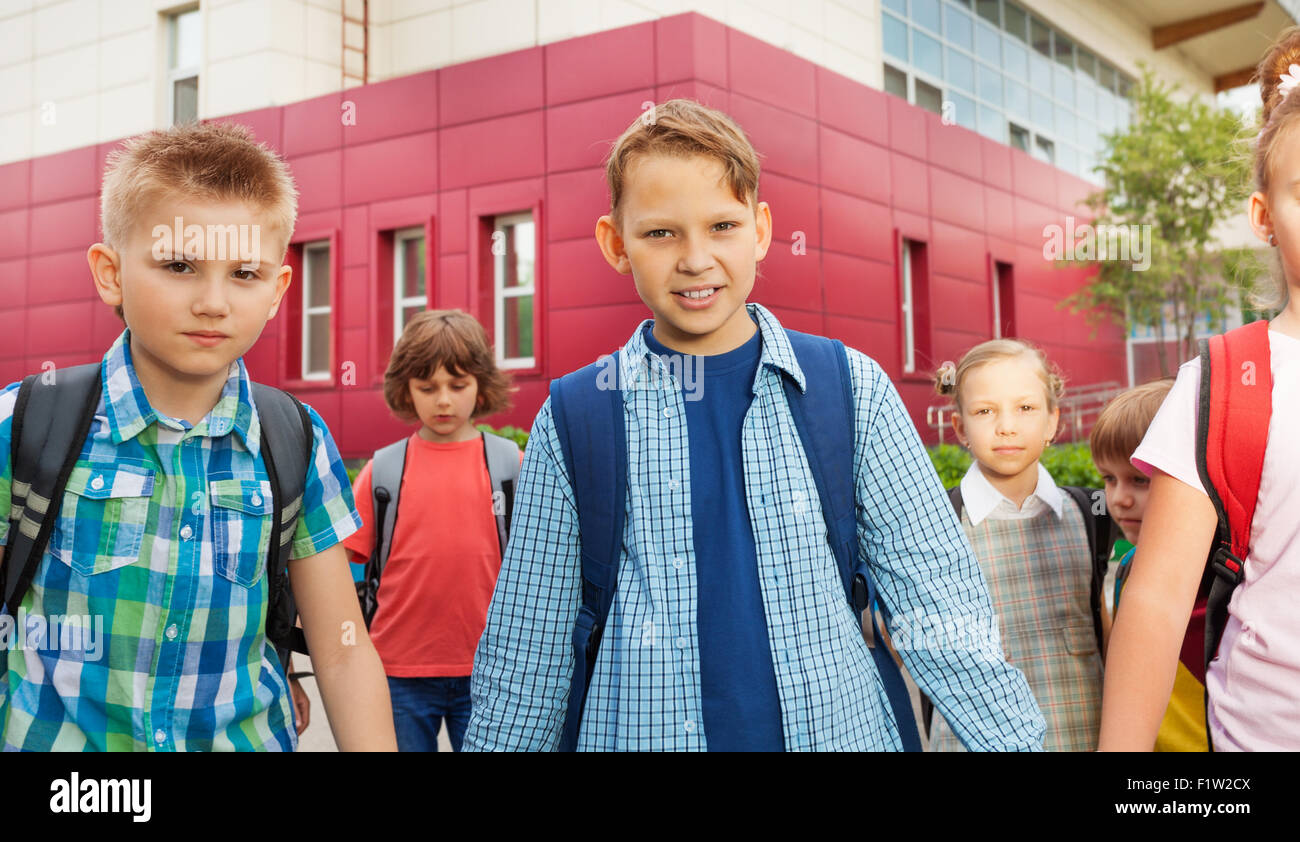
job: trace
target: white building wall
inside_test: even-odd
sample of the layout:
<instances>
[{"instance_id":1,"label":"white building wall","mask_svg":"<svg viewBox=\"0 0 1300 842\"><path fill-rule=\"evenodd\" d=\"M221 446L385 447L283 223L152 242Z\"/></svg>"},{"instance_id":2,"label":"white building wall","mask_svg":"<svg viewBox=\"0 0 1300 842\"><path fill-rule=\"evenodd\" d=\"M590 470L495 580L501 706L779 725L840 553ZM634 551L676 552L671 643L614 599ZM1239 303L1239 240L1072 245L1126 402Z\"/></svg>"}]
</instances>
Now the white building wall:
<instances>
[{"instance_id":1,"label":"white building wall","mask_svg":"<svg viewBox=\"0 0 1300 842\"><path fill-rule=\"evenodd\" d=\"M111 140L167 124L166 13L197 5L169 0L0 0L0 163ZM879 0L372 0L370 7L370 81L376 81L694 10L871 86L883 86ZM210 117L299 101L343 88L342 0L201 0L204 51L200 68L199 115ZM1213 80L1175 47L1156 53L1150 47L1150 31L1133 15L1126 0L1022 0L1028 8L1131 75L1138 76L1137 60L1146 60L1162 78L1180 82L1190 91L1211 92Z\"/></svg>"}]
</instances>

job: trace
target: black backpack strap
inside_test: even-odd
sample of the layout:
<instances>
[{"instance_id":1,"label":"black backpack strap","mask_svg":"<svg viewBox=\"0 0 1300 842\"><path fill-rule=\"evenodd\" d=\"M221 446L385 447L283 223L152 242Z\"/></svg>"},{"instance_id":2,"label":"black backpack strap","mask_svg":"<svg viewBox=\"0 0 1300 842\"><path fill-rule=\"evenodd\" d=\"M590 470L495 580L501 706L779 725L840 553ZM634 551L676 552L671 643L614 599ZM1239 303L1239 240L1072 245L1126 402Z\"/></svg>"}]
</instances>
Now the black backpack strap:
<instances>
[{"instance_id":1,"label":"black backpack strap","mask_svg":"<svg viewBox=\"0 0 1300 842\"><path fill-rule=\"evenodd\" d=\"M14 617L35 576L61 506L62 495L89 432L102 391L100 362L26 376L19 389L12 418L11 437L11 490L10 529L0 573L3 590L2 606ZM0 657L0 673L5 668Z\"/></svg>"},{"instance_id":2,"label":"black backpack strap","mask_svg":"<svg viewBox=\"0 0 1300 842\"><path fill-rule=\"evenodd\" d=\"M1093 503L1094 495L1102 494L1102 490L1073 486L1065 486L1061 489L1068 493L1082 513L1088 540L1092 571L1090 589L1090 601L1099 653L1104 651L1104 640L1101 610L1104 582L1108 572L1110 555L1116 536L1116 524L1103 504L1101 513L1095 512Z\"/></svg>"},{"instance_id":3,"label":"black backpack strap","mask_svg":"<svg viewBox=\"0 0 1300 842\"><path fill-rule=\"evenodd\" d=\"M285 391L253 382L252 389L261 427L261 448L274 499L272 540L268 548L267 575L270 589L266 623L266 635L276 647L283 664L287 660L289 650L308 654L303 630L296 626L297 612L288 579L288 564L298 517L301 511L308 467L314 450L314 433L310 417L302 403Z\"/></svg>"},{"instance_id":4,"label":"black backpack strap","mask_svg":"<svg viewBox=\"0 0 1300 842\"><path fill-rule=\"evenodd\" d=\"M371 495L373 518L374 543L358 588L363 618L368 629L377 610L377 596L381 579L391 548L398 510L398 503L404 472L408 439L404 438L376 450L371 463Z\"/></svg>"},{"instance_id":5,"label":"black backpack strap","mask_svg":"<svg viewBox=\"0 0 1300 842\"><path fill-rule=\"evenodd\" d=\"M493 496L492 500L498 535L500 552L504 559L509 533L511 511L513 506L514 490L521 468L518 445L512 440L483 430L482 437L485 461L487 466Z\"/></svg>"}]
</instances>

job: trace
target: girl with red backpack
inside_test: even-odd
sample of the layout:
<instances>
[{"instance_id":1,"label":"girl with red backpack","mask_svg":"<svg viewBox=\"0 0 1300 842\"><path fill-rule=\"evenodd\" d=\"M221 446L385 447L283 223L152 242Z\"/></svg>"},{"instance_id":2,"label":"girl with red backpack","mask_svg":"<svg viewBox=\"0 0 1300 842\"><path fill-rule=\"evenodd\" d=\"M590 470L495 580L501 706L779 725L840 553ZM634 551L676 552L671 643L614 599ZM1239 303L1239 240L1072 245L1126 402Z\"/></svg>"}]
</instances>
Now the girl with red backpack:
<instances>
[{"instance_id":1,"label":"girl with red backpack","mask_svg":"<svg viewBox=\"0 0 1300 842\"><path fill-rule=\"evenodd\" d=\"M1300 613L1294 608L1300 593L1300 501L1300 441L1288 422L1300 413L1300 189L1300 93L1300 29L1290 29L1269 51L1257 69L1264 109L1254 152L1255 191L1249 201L1250 222L1257 236L1277 250L1281 266L1271 307L1281 311L1273 320L1256 322L1205 342L1200 356L1181 365L1175 384L1130 461L1152 477L1142 535L1109 644L1100 745L1103 750L1150 750L1167 704L1189 618L1204 612L1208 731L1215 750L1300 750L1300 708L1295 701L1295 688L1300 685Z\"/></svg>"}]
</instances>

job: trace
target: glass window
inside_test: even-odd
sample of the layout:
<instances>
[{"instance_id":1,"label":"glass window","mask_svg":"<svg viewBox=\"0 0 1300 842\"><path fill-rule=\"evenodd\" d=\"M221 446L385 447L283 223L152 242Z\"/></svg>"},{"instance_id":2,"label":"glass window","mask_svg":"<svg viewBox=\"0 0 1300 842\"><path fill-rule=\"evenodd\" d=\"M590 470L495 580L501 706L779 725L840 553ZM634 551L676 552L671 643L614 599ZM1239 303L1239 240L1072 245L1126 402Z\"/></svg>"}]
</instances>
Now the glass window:
<instances>
[{"instance_id":1,"label":"glass window","mask_svg":"<svg viewBox=\"0 0 1300 842\"><path fill-rule=\"evenodd\" d=\"M1046 57L1051 58L1053 54L1051 47L1051 30L1038 18L1031 18L1031 37L1030 42L1035 51Z\"/></svg>"},{"instance_id":2,"label":"glass window","mask_svg":"<svg viewBox=\"0 0 1300 842\"><path fill-rule=\"evenodd\" d=\"M937 88L918 79L914 79L915 91L915 105L936 114L942 114L943 99L942 92Z\"/></svg>"},{"instance_id":3,"label":"glass window","mask_svg":"<svg viewBox=\"0 0 1300 842\"><path fill-rule=\"evenodd\" d=\"M1095 82L1091 76L1085 77L1079 75L1076 79L1076 108L1081 115L1086 115L1091 119L1096 113L1097 108L1096 99L1097 92Z\"/></svg>"},{"instance_id":4,"label":"glass window","mask_svg":"<svg viewBox=\"0 0 1300 842\"><path fill-rule=\"evenodd\" d=\"M531 211L495 217L493 237L495 304L495 344L498 363L504 368L528 368L535 364L533 333L534 272L536 248L535 228Z\"/></svg>"},{"instance_id":5,"label":"glass window","mask_svg":"<svg viewBox=\"0 0 1300 842\"><path fill-rule=\"evenodd\" d=\"M1055 114L1055 127L1060 138L1067 139L1074 139L1076 135L1076 125L1075 116L1069 108L1058 103L1054 106Z\"/></svg>"},{"instance_id":6,"label":"glass window","mask_svg":"<svg viewBox=\"0 0 1300 842\"><path fill-rule=\"evenodd\" d=\"M945 48L946 66L945 80L950 84L973 94L975 83L975 72L973 60L963 53L951 48Z\"/></svg>"},{"instance_id":7,"label":"glass window","mask_svg":"<svg viewBox=\"0 0 1300 842\"><path fill-rule=\"evenodd\" d=\"M948 90L948 100L952 106L951 115L958 125L974 130L977 128L975 101L954 91Z\"/></svg>"},{"instance_id":8,"label":"glass window","mask_svg":"<svg viewBox=\"0 0 1300 842\"><path fill-rule=\"evenodd\" d=\"M1035 90L1048 94L1052 92L1053 78L1053 67L1050 60L1035 53L1030 53L1030 84Z\"/></svg>"},{"instance_id":9,"label":"glass window","mask_svg":"<svg viewBox=\"0 0 1300 842\"><path fill-rule=\"evenodd\" d=\"M1093 152L1098 151L1100 140L1096 125L1095 123L1080 116L1077 121L1076 132L1082 150Z\"/></svg>"},{"instance_id":10,"label":"glass window","mask_svg":"<svg viewBox=\"0 0 1300 842\"><path fill-rule=\"evenodd\" d=\"M1072 146L1062 143L1057 147L1056 154L1056 164L1061 169L1073 173L1077 171L1078 164L1076 151Z\"/></svg>"},{"instance_id":11,"label":"glass window","mask_svg":"<svg viewBox=\"0 0 1300 842\"><path fill-rule=\"evenodd\" d=\"M1010 145L1022 151L1030 152L1030 134L1028 130L1013 123L1009 123Z\"/></svg>"},{"instance_id":12,"label":"glass window","mask_svg":"<svg viewBox=\"0 0 1300 842\"><path fill-rule=\"evenodd\" d=\"M980 64L978 68L978 93L980 98L996 106L1002 106L1002 78L1000 73L986 65Z\"/></svg>"},{"instance_id":13,"label":"glass window","mask_svg":"<svg viewBox=\"0 0 1300 842\"><path fill-rule=\"evenodd\" d=\"M944 28L944 33L947 40L968 50L973 49L972 21L970 15L946 3L943 8Z\"/></svg>"},{"instance_id":14,"label":"glass window","mask_svg":"<svg viewBox=\"0 0 1300 842\"><path fill-rule=\"evenodd\" d=\"M1116 127L1115 104L1115 98L1113 94L1105 90L1099 90L1098 95L1098 125L1103 133L1113 133Z\"/></svg>"},{"instance_id":15,"label":"glass window","mask_svg":"<svg viewBox=\"0 0 1300 842\"><path fill-rule=\"evenodd\" d=\"M410 319L427 308L425 235L422 228L413 228L396 232L394 236L394 339L394 345Z\"/></svg>"},{"instance_id":16,"label":"glass window","mask_svg":"<svg viewBox=\"0 0 1300 842\"><path fill-rule=\"evenodd\" d=\"M1099 65L1099 74L1098 78L1100 86L1105 90L1111 91L1115 91L1115 72L1114 68L1102 61Z\"/></svg>"},{"instance_id":17,"label":"glass window","mask_svg":"<svg viewBox=\"0 0 1300 842\"><path fill-rule=\"evenodd\" d=\"M911 4L912 10L911 18L913 22L937 34L941 33L940 22L940 7L939 0L912 0Z\"/></svg>"},{"instance_id":18,"label":"glass window","mask_svg":"<svg viewBox=\"0 0 1300 842\"><path fill-rule=\"evenodd\" d=\"M1054 73L1054 82L1053 89L1056 99L1071 106L1075 105L1074 74L1072 70L1057 66Z\"/></svg>"},{"instance_id":19,"label":"glass window","mask_svg":"<svg viewBox=\"0 0 1300 842\"><path fill-rule=\"evenodd\" d=\"M943 78L942 67L942 49L939 41L926 35L918 30L912 29L913 64L916 68L937 78Z\"/></svg>"},{"instance_id":20,"label":"glass window","mask_svg":"<svg viewBox=\"0 0 1300 842\"><path fill-rule=\"evenodd\" d=\"M979 16L990 22L995 27L1000 26L999 5L999 0L976 0L976 10Z\"/></svg>"},{"instance_id":21,"label":"glass window","mask_svg":"<svg viewBox=\"0 0 1300 842\"><path fill-rule=\"evenodd\" d=\"M884 9L885 8L895 12L904 17L907 15L906 0L883 0Z\"/></svg>"},{"instance_id":22,"label":"glass window","mask_svg":"<svg viewBox=\"0 0 1300 842\"><path fill-rule=\"evenodd\" d=\"M1043 129L1051 129L1054 124L1054 107L1050 98L1035 91L1031 93L1031 120Z\"/></svg>"},{"instance_id":23,"label":"glass window","mask_svg":"<svg viewBox=\"0 0 1300 842\"><path fill-rule=\"evenodd\" d=\"M1077 67L1079 72L1091 79L1095 79L1096 71L1096 60L1094 55L1082 47L1076 47L1076 53Z\"/></svg>"},{"instance_id":24,"label":"glass window","mask_svg":"<svg viewBox=\"0 0 1300 842\"><path fill-rule=\"evenodd\" d=\"M1013 2L1008 1L1003 4L1004 17L1003 24L1004 30L1023 42L1028 42L1028 18L1027 13Z\"/></svg>"},{"instance_id":25,"label":"glass window","mask_svg":"<svg viewBox=\"0 0 1300 842\"><path fill-rule=\"evenodd\" d=\"M1116 130L1122 132L1127 131L1131 123L1132 114L1130 101L1126 99L1117 99L1117 105L1115 117L1116 121Z\"/></svg>"},{"instance_id":26,"label":"glass window","mask_svg":"<svg viewBox=\"0 0 1300 842\"><path fill-rule=\"evenodd\" d=\"M908 33L906 25L892 16L887 14L883 16L882 26L883 48L886 55L892 56L906 62L909 58L907 49Z\"/></svg>"},{"instance_id":27,"label":"glass window","mask_svg":"<svg viewBox=\"0 0 1300 842\"><path fill-rule=\"evenodd\" d=\"M172 125L178 125L197 122L198 76L190 76L174 80L172 91Z\"/></svg>"},{"instance_id":28,"label":"glass window","mask_svg":"<svg viewBox=\"0 0 1300 842\"><path fill-rule=\"evenodd\" d=\"M1054 54L1057 61L1061 66L1070 70L1074 70L1074 45L1069 39L1059 33L1055 33L1054 40Z\"/></svg>"},{"instance_id":29,"label":"glass window","mask_svg":"<svg viewBox=\"0 0 1300 842\"><path fill-rule=\"evenodd\" d=\"M1116 71L1117 89L1117 93L1122 97L1127 99L1131 96L1133 81L1127 77Z\"/></svg>"},{"instance_id":30,"label":"glass window","mask_svg":"<svg viewBox=\"0 0 1300 842\"><path fill-rule=\"evenodd\" d=\"M1032 154L1037 158L1048 163L1055 164L1055 146L1053 142L1041 136L1037 136Z\"/></svg>"},{"instance_id":31,"label":"glass window","mask_svg":"<svg viewBox=\"0 0 1300 842\"><path fill-rule=\"evenodd\" d=\"M304 243L302 251L303 285L301 368L301 378L305 380L329 379L331 369L329 353L331 312L330 289L330 259L329 242Z\"/></svg>"},{"instance_id":32,"label":"glass window","mask_svg":"<svg viewBox=\"0 0 1300 842\"><path fill-rule=\"evenodd\" d=\"M1003 42L1003 50L1004 60L1002 66L1009 77L1025 81L1029 78L1028 63L1028 51L1020 43L1007 39Z\"/></svg>"},{"instance_id":33,"label":"glass window","mask_svg":"<svg viewBox=\"0 0 1300 842\"><path fill-rule=\"evenodd\" d=\"M171 15L169 22L169 69L186 68L196 68L200 65L201 45L201 20L198 8Z\"/></svg>"},{"instance_id":34,"label":"glass window","mask_svg":"<svg viewBox=\"0 0 1300 842\"><path fill-rule=\"evenodd\" d=\"M976 55L980 58L996 66L1001 66L1001 41L1002 37L996 30L977 22L975 29Z\"/></svg>"},{"instance_id":35,"label":"glass window","mask_svg":"<svg viewBox=\"0 0 1300 842\"><path fill-rule=\"evenodd\" d=\"M1097 182L1099 181L1098 176L1093 170L1096 165L1096 157L1094 153L1086 150L1080 150L1078 154L1078 174L1082 177Z\"/></svg>"},{"instance_id":36,"label":"glass window","mask_svg":"<svg viewBox=\"0 0 1300 842\"><path fill-rule=\"evenodd\" d=\"M978 111L978 132L1000 143L1006 143L1006 123L1000 110L980 104Z\"/></svg>"},{"instance_id":37,"label":"glass window","mask_svg":"<svg viewBox=\"0 0 1300 842\"><path fill-rule=\"evenodd\" d=\"M1028 88L1014 80L1009 75L1004 81L1004 87L1006 106L1007 110L1013 115L1027 121L1030 117L1029 94Z\"/></svg>"},{"instance_id":38,"label":"glass window","mask_svg":"<svg viewBox=\"0 0 1300 842\"><path fill-rule=\"evenodd\" d=\"M168 45L167 95L166 100L170 111L169 124L176 125L198 122L198 92L202 45L201 17L198 8L169 15L167 19Z\"/></svg>"},{"instance_id":39,"label":"glass window","mask_svg":"<svg viewBox=\"0 0 1300 842\"><path fill-rule=\"evenodd\" d=\"M906 73L888 65L884 66L884 79L886 92L906 100L908 99L907 86L907 77Z\"/></svg>"}]
</instances>

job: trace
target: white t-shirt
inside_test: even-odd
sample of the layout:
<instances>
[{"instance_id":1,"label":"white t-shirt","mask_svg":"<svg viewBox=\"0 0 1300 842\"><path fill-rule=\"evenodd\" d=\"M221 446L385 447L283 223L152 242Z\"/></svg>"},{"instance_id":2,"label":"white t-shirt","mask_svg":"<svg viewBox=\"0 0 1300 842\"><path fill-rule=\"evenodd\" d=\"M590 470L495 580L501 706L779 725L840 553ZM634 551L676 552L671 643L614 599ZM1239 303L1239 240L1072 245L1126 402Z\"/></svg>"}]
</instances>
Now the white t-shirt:
<instances>
[{"instance_id":1,"label":"white t-shirt","mask_svg":"<svg viewBox=\"0 0 1300 842\"><path fill-rule=\"evenodd\" d=\"M1300 340L1270 329L1269 336L1273 381L1272 414L1244 577L1231 597L1228 619L1217 658L1211 662L1206 678L1210 701L1209 723L1216 750L1300 750L1300 589L1300 429L1295 419L1300 418ZM1181 364L1175 383L1130 461L1147 475L1157 468L1205 494L1196 466L1195 436L1200 383L1200 357Z\"/></svg>"}]
</instances>

